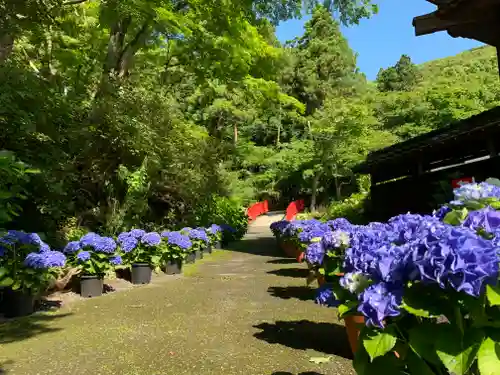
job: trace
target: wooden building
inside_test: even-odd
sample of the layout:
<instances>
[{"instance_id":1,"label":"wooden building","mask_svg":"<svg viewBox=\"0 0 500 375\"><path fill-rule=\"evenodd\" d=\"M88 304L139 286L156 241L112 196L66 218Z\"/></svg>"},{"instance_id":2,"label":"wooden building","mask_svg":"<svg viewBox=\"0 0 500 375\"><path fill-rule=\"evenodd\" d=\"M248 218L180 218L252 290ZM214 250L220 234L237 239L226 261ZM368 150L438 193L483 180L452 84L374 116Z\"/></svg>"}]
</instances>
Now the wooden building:
<instances>
[{"instance_id":1,"label":"wooden building","mask_svg":"<svg viewBox=\"0 0 500 375\"><path fill-rule=\"evenodd\" d=\"M473 177L479 182L491 177L500 178L500 106L488 111L428 133L413 138L407 141L370 153L365 162L355 167L353 172L371 175L372 220L383 221L395 215L407 212L428 213L439 204L450 199L452 180L464 177Z\"/></svg>"}]
</instances>

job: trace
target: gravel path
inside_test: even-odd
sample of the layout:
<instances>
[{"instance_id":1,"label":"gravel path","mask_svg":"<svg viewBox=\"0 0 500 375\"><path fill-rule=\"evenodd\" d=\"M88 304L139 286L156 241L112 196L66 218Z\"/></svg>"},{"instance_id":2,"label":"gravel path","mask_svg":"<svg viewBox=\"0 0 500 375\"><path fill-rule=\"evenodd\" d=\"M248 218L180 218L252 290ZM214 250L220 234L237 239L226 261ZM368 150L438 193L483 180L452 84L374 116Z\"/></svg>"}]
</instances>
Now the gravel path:
<instances>
[{"instance_id":1,"label":"gravel path","mask_svg":"<svg viewBox=\"0 0 500 375\"><path fill-rule=\"evenodd\" d=\"M245 239L231 246L231 250L221 250L188 269L185 275L180 277L158 276L151 285L138 287L94 299L70 303L55 313L37 314L32 317L0 325L0 364L5 374L20 375L52 374L61 375L183 375L302 375L353 374L344 328L336 322L336 310L319 307L312 301L313 291L305 286L305 267L281 256L268 228L271 222L281 219L282 214L259 217L250 227ZM309 360L313 357L331 357L327 363L315 364Z\"/></svg>"}]
</instances>

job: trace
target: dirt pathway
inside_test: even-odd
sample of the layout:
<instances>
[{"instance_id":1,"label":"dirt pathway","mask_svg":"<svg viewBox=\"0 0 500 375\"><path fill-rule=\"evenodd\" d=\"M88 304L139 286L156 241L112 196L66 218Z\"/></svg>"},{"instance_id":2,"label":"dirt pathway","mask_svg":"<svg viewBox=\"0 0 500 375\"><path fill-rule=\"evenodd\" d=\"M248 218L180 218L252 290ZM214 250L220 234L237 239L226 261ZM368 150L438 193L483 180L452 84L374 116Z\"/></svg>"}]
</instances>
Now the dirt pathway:
<instances>
[{"instance_id":1,"label":"dirt pathway","mask_svg":"<svg viewBox=\"0 0 500 375\"><path fill-rule=\"evenodd\" d=\"M335 323L336 311L315 305L313 301L313 290L305 286L305 267L281 256L268 228L270 222L281 219L280 215L260 217L251 227L244 240L231 246L231 250L222 250L187 270L187 274L181 277L159 277L152 284L68 305L56 313L36 315L13 324L0 325L0 365L6 374L19 375L51 374L60 375L180 375L184 374L201 375L308 375L353 374L347 344L343 327ZM317 364L310 362L310 357L332 357L328 363Z\"/></svg>"}]
</instances>

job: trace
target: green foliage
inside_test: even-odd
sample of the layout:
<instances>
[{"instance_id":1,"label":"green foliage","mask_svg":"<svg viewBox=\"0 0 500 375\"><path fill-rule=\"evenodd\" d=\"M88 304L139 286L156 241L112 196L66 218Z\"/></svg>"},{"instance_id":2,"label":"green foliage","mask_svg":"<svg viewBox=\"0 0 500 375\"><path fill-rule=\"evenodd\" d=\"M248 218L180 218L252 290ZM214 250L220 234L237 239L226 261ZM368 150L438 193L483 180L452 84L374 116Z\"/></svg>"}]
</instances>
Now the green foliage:
<instances>
[{"instance_id":1,"label":"green foliage","mask_svg":"<svg viewBox=\"0 0 500 375\"><path fill-rule=\"evenodd\" d=\"M368 193L364 192L359 192L361 193L356 193L341 201L334 201L328 208L327 215L328 219L341 218L345 218L351 222L355 224L365 224L368 220L366 216L366 207L367 201L369 197Z\"/></svg>"},{"instance_id":2,"label":"green foliage","mask_svg":"<svg viewBox=\"0 0 500 375\"><path fill-rule=\"evenodd\" d=\"M38 173L37 170L27 168L26 164L16 159L15 155L11 152L4 150L0 150L0 228L11 221L20 214L21 208L19 200L26 199L26 185L29 180L29 174Z\"/></svg>"},{"instance_id":3,"label":"green foliage","mask_svg":"<svg viewBox=\"0 0 500 375\"><path fill-rule=\"evenodd\" d=\"M246 213L246 209L235 201L225 197L213 196L204 203L205 204L199 206L193 219L197 226L207 227L210 224L227 225L233 230L226 230L224 231L222 240L226 243L243 237L246 232L248 225L248 217Z\"/></svg>"},{"instance_id":4,"label":"green foliage","mask_svg":"<svg viewBox=\"0 0 500 375\"><path fill-rule=\"evenodd\" d=\"M379 90L383 92L392 91L411 91L418 83L422 77L418 67L414 64L412 62L410 57L406 55L402 55L400 59L395 66L380 70L377 76L377 86Z\"/></svg>"}]
</instances>

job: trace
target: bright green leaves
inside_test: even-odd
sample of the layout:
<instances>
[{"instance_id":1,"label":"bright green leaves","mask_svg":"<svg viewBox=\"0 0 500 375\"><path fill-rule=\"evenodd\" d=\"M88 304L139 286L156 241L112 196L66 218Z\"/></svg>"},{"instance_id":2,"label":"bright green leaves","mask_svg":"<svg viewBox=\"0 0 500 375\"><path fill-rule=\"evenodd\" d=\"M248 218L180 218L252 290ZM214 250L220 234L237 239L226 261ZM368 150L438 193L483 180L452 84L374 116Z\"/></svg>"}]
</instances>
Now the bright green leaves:
<instances>
[{"instance_id":1,"label":"bright green leaves","mask_svg":"<svg viewBox=\"0 0 500 375\"><path fill-rule=\"evenodd\" d=\"M468 212L467 208L464 208L460 209L455 209L451 211L444 217L443 221L448 224L455 226L460 225L466 218L468 214Z\"/></svg>"},{"instance_id":2,"label":"bright green leaves","mask_svg":"<svg viewBox=\"0 0 500 375\"><path fill-rule=\"evenodd\" d=\"M383 330L373 329L366 329L362 338L363 345L371 360L372 361L378 357L383 356L392 350L396 344L397 338L390 327Z\"/></svg>"},{"instance_id":3,"label":"bright green leaves","mask_svg":"<svg viewBox=\"0 0 500 375\"><path fill-rule=\"evenodd\" d=\"M487 337L482 343L477 354L478 358L478 367L481 375L500 375L500 343L495 341L491 338Z\"/></svg>"},{"instance_id":4,"label":"bright green leaves","mask_svg":"<svg viewBox=\"0 0 500 375\"><path fill-rule=\"evenodd\" d=\"M458 375L462 375L466 374L476 357L481 341L482 331L471 329L462 334L457 326L444 324L435 325L434 333L436 354L449 372Z\"/></svg>"},{"instance_id":5,"label":"bright green leaves","mask_svg":"<svg viewBox=\"0 0 500 375\"><path fill-rule=\"evenodd\" d=\"M486 295L490 306L499 306L500 304L500 286L495 286L487 285L486 288Z\"/></svg>"}]
</instances>

